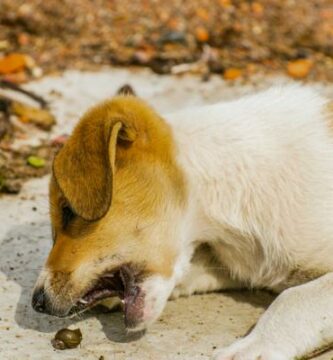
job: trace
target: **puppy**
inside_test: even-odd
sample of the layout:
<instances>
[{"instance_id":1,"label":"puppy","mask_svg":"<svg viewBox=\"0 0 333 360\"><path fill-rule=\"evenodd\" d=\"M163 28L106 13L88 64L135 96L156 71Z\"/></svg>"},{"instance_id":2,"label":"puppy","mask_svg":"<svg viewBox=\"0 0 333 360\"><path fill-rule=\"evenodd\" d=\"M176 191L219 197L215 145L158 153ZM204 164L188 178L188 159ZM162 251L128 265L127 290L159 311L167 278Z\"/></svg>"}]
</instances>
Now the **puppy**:
<instances>
[{"instance_id":1,"label":"puppy","mask_svg":"<svg viewBox=\"0 0 333 360\"><path fill-rule=\"evenodd\" d=\"M32 303L37 311L62 317L81 312L103 301L112 306L123 301L126 326L133 330L143 329L156 320L163 310L168 298L240 287L265 288L281 293L260 319L250 334L226 348L218 350L213 356L216 360L287 360L304 354L333 340L333 109L328 100L308 88L289 86L270 90L238 100L182 111L161 117L144 102L133 96L119 96L88 111L79 122L69 140L55 157L50 185L50 209L54 244L35 288Z\"/></svg>"}]
</instances>

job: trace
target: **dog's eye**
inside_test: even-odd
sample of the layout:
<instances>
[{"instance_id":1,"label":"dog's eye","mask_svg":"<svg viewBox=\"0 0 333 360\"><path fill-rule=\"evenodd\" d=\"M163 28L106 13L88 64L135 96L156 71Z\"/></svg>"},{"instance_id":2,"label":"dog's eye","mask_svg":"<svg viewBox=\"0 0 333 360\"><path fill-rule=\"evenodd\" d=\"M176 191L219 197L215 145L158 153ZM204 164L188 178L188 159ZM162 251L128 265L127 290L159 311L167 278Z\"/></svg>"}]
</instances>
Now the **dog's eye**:
<instances>
[{"instance_id":1,"label":"dog's eye","mask_svg":"<svg viewBox=\"0 0 333 360\"><path fill-rule=\"evenodd\" d=\"M68 206L64 206L62 209L62 223L64 230L75 217L76 216L72 209Z\"/></svg>"}]
</instances>

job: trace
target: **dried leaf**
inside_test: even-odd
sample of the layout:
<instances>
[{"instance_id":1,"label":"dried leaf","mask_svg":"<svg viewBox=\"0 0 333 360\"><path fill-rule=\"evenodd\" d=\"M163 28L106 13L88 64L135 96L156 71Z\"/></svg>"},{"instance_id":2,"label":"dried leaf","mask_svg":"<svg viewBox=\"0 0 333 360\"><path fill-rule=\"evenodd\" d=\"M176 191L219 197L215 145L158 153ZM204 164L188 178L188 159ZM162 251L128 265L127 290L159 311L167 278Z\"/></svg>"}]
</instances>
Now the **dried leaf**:
<instances>
[{"instance_id":1,"label":"dried leaf","mask_svg":"<svg viewBox=\"0 0 333 360\"><path fill-rule=\"evenodd\" d=\"M12 73L17 72L24 69L26 65L26 56L22 54L17 53L13 53L0 59L0 74L8 74Z\"/></svg>"},{"instance_id":2,"label":"dried leaf","mask_svg":"<svg viewBox=\"0 0 333 360\"><path fill-rule=\"evenodd\" d=\"M45 160L43 158L36 156L31 155L31 156L28 157L27 162L29 165L35 168L41 168L45 166Z\"/></svg>"},{"instance_id":3,"label":"dried leaf","mask_svg":"<svg viewBox=\"0 0 333 360\"><path fill-rule=\"evenodd\" d=\"M242 71L240 69L234 68L228 68L230 69L226 69L223 75L225 80L234 80L242 76Z\"/></svg>"},{"instance_id":4,"label":"dried leaf","mask_svg":"<svg viewBox=\"0 0 333 360\"><path fill-rule=\"evenodd\" d=\"M11 112L19 117L20 121L33 124L45 130L50 130L55 123L55 118L48 110L35 108L17 101L13 101L11 108Z\"/></svg>"},{"instance_id":5,"label":"dried leaf","mask_svg":"<svg viewBox=\"0 0 333 360\"><path fill-rule=\"evenodd\" d=\"M195 29L195 33L196 39L200 42L207 42L209 38L209 34L205 27L200 26Z\"/></svg>"},{"instance_id":6,"label":"dried leaf","mask_svg":"<svg viewBox=\"0 0 333 360\"><path fill-rule=\"evenodd\" d=\"M297 79L301 79L307 77L311 70L313 66L313 62L311 60L307 59L299 59L297 60L288 62L287 67L287 71L288 75L292 77Z\"/></svg>"}]
</instances>

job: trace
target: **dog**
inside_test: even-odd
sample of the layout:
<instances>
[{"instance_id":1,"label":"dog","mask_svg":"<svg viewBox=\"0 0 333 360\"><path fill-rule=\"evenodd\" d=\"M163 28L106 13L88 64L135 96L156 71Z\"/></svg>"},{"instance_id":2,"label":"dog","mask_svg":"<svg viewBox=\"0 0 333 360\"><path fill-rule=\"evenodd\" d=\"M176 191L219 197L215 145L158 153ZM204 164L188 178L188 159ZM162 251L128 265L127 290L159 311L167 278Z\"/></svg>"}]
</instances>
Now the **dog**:
<instances>
[{"instance_id":1,"label":"dog","mask_svg":"<svg viewBox=\"0 0 333 360\"><path fill-rule=\"evenodd\" d=\"M280 294L259 320L251 333L227 347L218 350L212 355L215 360L286 360L301 356L332 341L333 335L333 103L310 88L301 86L285 86L271 89L233 101L184 110L162 117L136 96L117 96L89 110L81 119L67 142L55 157L50 185L50 208L53 238L53 246L35 287L32 304L37 311L61 317L77 314L99 303L112 307L122 303L127 328L134 331L146 328L159 317L169 298L236 288L263 288Z\"/></svg>"}]
</instances>

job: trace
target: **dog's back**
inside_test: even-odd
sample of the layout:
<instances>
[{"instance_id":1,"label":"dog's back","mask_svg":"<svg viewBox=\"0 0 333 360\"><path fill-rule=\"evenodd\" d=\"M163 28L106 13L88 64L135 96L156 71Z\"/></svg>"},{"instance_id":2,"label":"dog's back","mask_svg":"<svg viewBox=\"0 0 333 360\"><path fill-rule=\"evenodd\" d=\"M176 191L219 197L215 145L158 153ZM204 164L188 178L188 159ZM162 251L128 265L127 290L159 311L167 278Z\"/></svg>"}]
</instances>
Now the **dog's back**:
<instances>
[{"instance_id":1,"label":"dog's back","mask_svg":"<svg viewBox=\"0 0 333 360\"><path fill-rule=\"evenodd\" d=\"M289 86L276 88L238 100L180 112L167 117L173 126L179 149L179 160L186 172L196 198L201 203L202 229L198 228L198 234L211 223L214 229L208 236L223 239L220 251L223 255L223 260L237 277L254 285L274 287L281 282L292 269L304 266L314 272L320 269L324 272L333 266L333 259L328 254L333 251L333 156L333 133L331 127L328 100L308 87Z\"/></svg>"}]
</instances>

